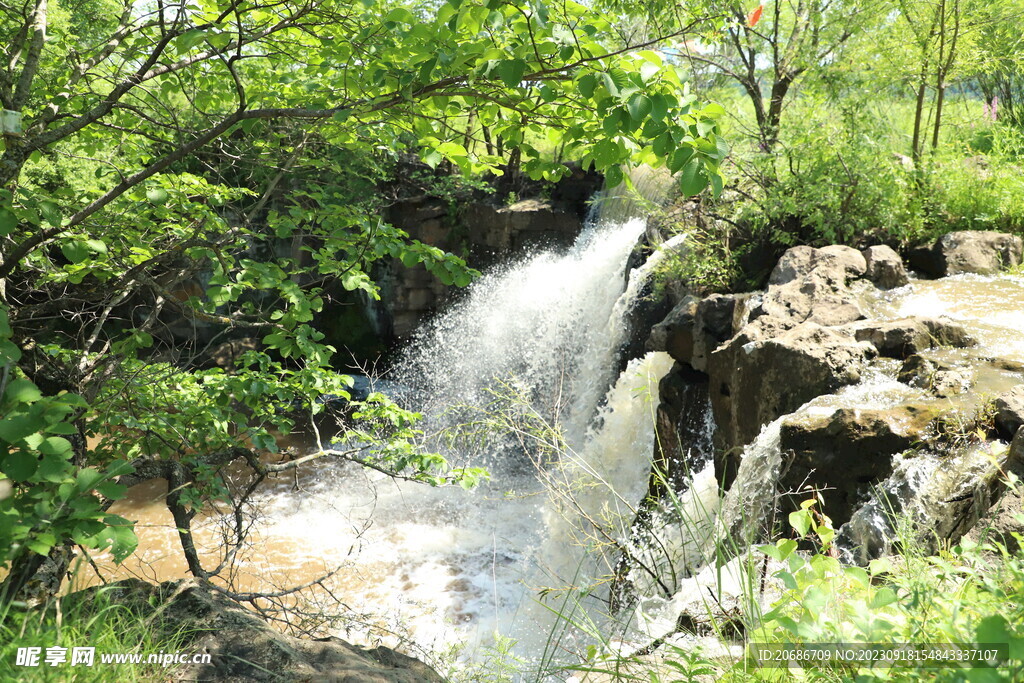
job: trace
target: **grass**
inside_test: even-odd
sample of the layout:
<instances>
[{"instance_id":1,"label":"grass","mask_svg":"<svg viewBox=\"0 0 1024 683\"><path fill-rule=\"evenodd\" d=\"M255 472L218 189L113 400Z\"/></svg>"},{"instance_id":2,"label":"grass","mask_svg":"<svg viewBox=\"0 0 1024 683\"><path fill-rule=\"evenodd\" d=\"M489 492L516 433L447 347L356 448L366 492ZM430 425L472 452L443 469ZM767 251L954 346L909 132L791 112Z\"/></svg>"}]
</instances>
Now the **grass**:
<instances>
[{"instance_id":1,"label":"grass","mask_svg":"<svg viewBox=\"0 0 1024 683\"><path fill-rule=\"evenodd\" d=\"M104 589L99 587L91 600L56 598L44 606L30 608L13 602L0 609L0 681L44 681L86 683L90 682L171 680L175 668L145 662L150 655L172 654L181 651L185 639L182 633L167 637L158 634L147 621L124 606L111 603L104 595ZM19 666L17 660L19 648L41 647L38 666ZM95 648L92 667L82 663L72 664L73 648ZM140 655L141 663L102 663L102 654L119 654ZM46 663L47 648L65 648L66 661L52 666Z\"/></svg>"}]
</instances>

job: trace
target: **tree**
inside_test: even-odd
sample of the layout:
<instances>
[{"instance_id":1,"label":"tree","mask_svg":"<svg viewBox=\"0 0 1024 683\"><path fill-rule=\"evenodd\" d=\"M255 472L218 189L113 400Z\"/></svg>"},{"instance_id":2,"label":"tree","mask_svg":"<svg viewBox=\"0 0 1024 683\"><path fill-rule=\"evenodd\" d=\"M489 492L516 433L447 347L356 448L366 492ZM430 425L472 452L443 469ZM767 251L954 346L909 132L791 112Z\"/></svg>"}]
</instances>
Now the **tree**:
<instances>
[{"instance_id":1,"label":"tree","mask_svg":"<svg viewBox=\"0 0 1024 683\"><path fill-rule=\"evenodd\" d=\"M801 77L808 72L825 68L856 31L866 12L876 10L871 4L858 1L842 2L827 0L772 1L756 5L712 0L704 3L684 5L682 10L670 8L671 24L678 25L696 21L701 28L701 39L679 41L677 49L682 60L692 65L694 72L725 76L741 86L752 106L757 126L758 143L764 152L772 152L778 141L786 100ZM654 25L659 26L667 22L665 9L654 4L650 16Z\"/></svg>"},{"instance_id":2,"label":"tree","mask_svg":"<svg viewBox=\"0 0 1024 683\"><path fill-rule=\"evenodd\" d=\"M263 478L321 457L341 457L390 474L435 484L472 481L483 473L456 466L422 448L415 415L376 395L345 408L345 447L323 442L317 453L268 465L257 452L278 450L278 436L304 425L316 434L326 394L348 399L349 379L332 368L333 349L312 323L329 281L378 297L369 268L383 258L423 264L447 283L466 285L474 274L461 259L414 240L380 220L374 196L356 197L330 178L356 174L411 144L431 167L446 161L463 173L500 172L504 159L466 144L469 112L490 139L518 156L530 177L556 179L566 170L528 142L538 132L620 183L623 163L661 163L678 173L685 193L722 189L718 166L728 151L715 126L722 107L699 104L681 85L677 71L648 48L684 30L609 49L601 38L611 32L611 19L575 3L451 0L444 4L324 0L135 2L131 0L29 1L20 6L0 5L4 68L0 75L0 104L20 121L21 134L5 134L0 155L0 469L10 489L0 504L0 562L11 568L3 589L7 599L24 592L49 557L59 578L73 548L111 547L118 561L136 545L131 523L105 512L130 484L154 477L168 481L168 500L192 574L209 579L219 568L202 567L191 539L190 522L202 504L232 495L222 475L225 466L241 459L251 466L250 493ZM214 340L244 329L260 337L264 348L246 353L231 372L197 368L172 322L207 328Z\"/></svg>"}]
</instances>

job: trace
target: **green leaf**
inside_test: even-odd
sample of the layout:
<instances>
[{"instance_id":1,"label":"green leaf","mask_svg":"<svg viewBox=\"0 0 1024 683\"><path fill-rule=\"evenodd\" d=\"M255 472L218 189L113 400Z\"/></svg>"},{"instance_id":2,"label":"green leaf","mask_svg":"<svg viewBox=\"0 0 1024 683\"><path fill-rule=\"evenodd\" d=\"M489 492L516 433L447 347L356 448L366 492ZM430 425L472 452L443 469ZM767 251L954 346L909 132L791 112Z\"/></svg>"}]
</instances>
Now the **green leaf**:
<instances>
[{"instance_id":1,"label":"green leaf","mask_svg":"<svg viewBox=\"0 0 1024 683\"><path fill-rule=\"evenodd\" d=\"M685 167L691 160L695 152L693 148L685 145L678 148L673 152L668 164L669 171L676 174Z\"/></svg>"},{"instance_id":2,"label":"green leaf","mask_svg":"<svg viewBox=\"0 0 1024 683\"><path fill-rule=\"evenodd\" d=\"M707 178L702 172L701 165L698 159L695 158L690 160L682 170L679 177L679 186L682 193L686 196L693 196L699 193L707 186L708 182Z\"/></svg>"},{"instance_id":3,"label":"green leaf","mask_svg":"<svg viewBox=\"0 0 1024 683\"><path fill-rule=\"evenodd\" d=\"M724 182L721 174L716 172L717 173L710 173L709 178L712 189L713 196L717 198L720 196L724 187Z\"/></svg>"},{"instance_id":4,"label":"green leaf","mask_svg":"<svg viewBox=\"0 0 1024 683\"><path fill-rule=\"evenodd\" d=\"M611 165L605 171L605 183L607 188L614 188L620 185L624 179L624 175L620 167L616 165Z\"/></svg>"},{"instance_id":5,"label":"green leaf","mask_svg":"<svg viewBox=\"0 0 1024 683\"><path fill-rule=\"evenodd\" d=\"M38 447L39 452L48 456L60 458L70 458L73 453L71 444L68 440L58 436L53 436L45 439Z\"/></svg>"},{"instance_id":6,"label":"green leaf","mask_svg":"<svg viewBox=\"0 0 1024 683\"><path fill-rule=\"evenodd\" d=\"M593 97L597 84L596 75L592 74L587 74L580 78L577 87L581 95L589 99Z\"/></svg>"},{"instance_id":7,"label":"green leaf","mask_svg":"<svg viewBox=\"0 0 1024 683\"><path fill-rule=\"evenodd\" d=\"M85 241L79 240L65 241L61 246L61 250L64 256L73 264L78 264L90 257L91 251Z\"/></svg>"},{"instance_id":8,"label":"green leaf","mask_svg":"<svg viewBox=\"0 0 1024 683\"><path fill-rule=\"evenodd\" d=\"M187 52L202 42L206 36L206 32L199 29L191 29L175 39L175 46L179 53Z\"/></svg>"},{"instance_id":9,"label":"green leaf","mask_svg":"<svg viewBox=\"0 0 1024 683\"><path fill-rule=\"evenodd\" d=\"M416 22L415 18L411 11L402 7L394 9L385 16L384 21L386 23L401 23L412 24Z\"/></svg>"},{"instance_id":10,"label":"green leaf","mask_svg":"<svg viewBox=\"0 0 1024 683\"><path fill-rule=\"evenodd\" d=\"M39 464L37 457L33 454L22 451L16 451L5 456L0 463L0 470L12 480L16 482L22 482L27 481L35 474Z\"/></svg>"},{"instance_id":11,"label":"green leaf","mask_svg":"<svg viewBox=\"0 0 1024 683\"><path fill-rule=\"evenodd\" d=\"M19 379L10 382L7 387L4 397L6 401L17 403L34 403L42 398L42 394L38 388L30 381L26 379Z\"/></svg>"},{"instance_id":12,"label":"green leaf","mask_svg":"<svg viewBox=\"0 0 1024 683\"><path fill-rule=\"evenodd\" d=\"M521 59L501 60L497 66L497 72L503 83L508 87L514 87L520 84L527 70L528 64Z\"/></svg>"},{"instance_id":13,"label":"green leaf","mask_svg":"<svg viewBox=\"0 0 1024 683\"><path fill-rule=\"evenodd\" d=\"M102 547L109 546L115 563L119 564L136 550L138 544L138 540L131 523L117 516L110 516L105 520L107 524L113 524L98 535Z\"/></svg>"},{"instance_id":14,"label":"green leaf","mask_svg":"<svg viewBox=\"0 0 1024 683\"><path fill-rule=\"evenodd\" d=\"M164 188L151 188L146 192L147 199L152 203L156 205L163 205L169 200L169 194Z\"/></svg>"},{"instance_id":15,"label":"green leaf","mask_svg":"<svg viewBox=\"0 0 1024 683\"><path fill-rule=\"evenodd\" d=\"M898 598L895 592L891 588L882 587L872 597L868 605L871 609L877 609L896 602Z\"/></svg>"},{"instance_id":16,"label":"green leaf","mask_svg":"<svg viewBox=\"0 0 1024 683\"><path fill-rule=\"evenodd\" d=\"M107 253L107 247L106 243L101 240L95 239L88 239L84 241L86 245L93 253L103 254Z\"/></svg>"},{"instance_id":17,"label":"green leaf","mask_svg":"<svg viewBox=\"0 0 1024 683\"><path fill-rule=\"evenodd\" d=\"M642 122L652 111L652 102L648 97L642 94L636 94L630 98L627 104L627 109L631 117L638 123Z\"/></svg>"},{"instance_id":18,"label":"green leaf","mask_svg":"<svg viewBox=\"0 0 1024 683\"><path fill-rule=\"evenodd\" d=\"M41 430L46 425L41 418L25 415L8 416L0 418L0 439L8 443L12 444L16 443L29 435Z\"/></svg>"},{"instance_id":19,"label":"green leaf","mask_svg":"<svg viewBox=\"0 0 1024 683\"><path fill-rule=\"evenodd\" d=\"M8 209L4 208L0 208L0 237L5 236L12 232L18 226L18 220L14 213Z\"/></svg>"}]
</instances>

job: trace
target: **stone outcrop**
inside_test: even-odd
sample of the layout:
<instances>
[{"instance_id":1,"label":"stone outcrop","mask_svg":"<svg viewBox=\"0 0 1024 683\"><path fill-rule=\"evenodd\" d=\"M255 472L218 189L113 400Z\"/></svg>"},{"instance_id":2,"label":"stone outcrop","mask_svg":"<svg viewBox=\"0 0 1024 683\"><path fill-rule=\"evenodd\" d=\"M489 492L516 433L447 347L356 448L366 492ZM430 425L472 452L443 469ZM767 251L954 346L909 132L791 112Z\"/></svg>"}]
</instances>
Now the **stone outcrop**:
<instances>
[{"instance_id":1,"label":"stone outcrop","mask_svg":"<svg viewBox=\"0 0 1024 683\"><path fill-rule=\"evenodd\" d=\"M708 392L707 376L677 362L671 370L659 383L660 402L656 414L655 467L649 482L649 498L660 499L667 487L677 492L681 490L690 476L712 457L712 446L707 421L710 406Z\"/></svg>"},{"instance_id":2,"label":"stone outcrop","mask_svg":"<svg viewBox=\"0 0 1024 683\"><path fill-rule=\"evenodd\" d=\"M541 187L516 188L523 194L532 196L510 204L501 203L511 188L500 181L494 195L462 198L456 206L436 197L419 196L397 202L391 206L384 217L387 222L404 231L413 239L465 257L469 266L481 269L525 253L534 248L571 245L583 229L590 196L600 188L601 176L570 166L570 176L543 190L547 198L541 198ZM378 331L390 341L408 336L424 318L438 310L448 299L451 289L420 264L407 268L396 261L375 272L376 280L382 284L382 301L374 315L385 319L376 324Z\"/></svg>"},{"instance_id":3,"label":"stone outcrop","mask_svg":"<svg viewBox=\"0 0 1024 683\"><path fill-rule=\"evenodd\" d=\"M883 245L867 247L861 252L865 259L866 265L865 277L881 289L891 289L909 284L909 278L903 262L898 253L890 247Z\"/></svg>"},{"instance_id":4,"label":"stone outcrop","mask_svg":"<svg viewBox=\"0 0 1024 683\"><path fill-rule=\"evenodd\" d=\"M924 317L913 317L890 321L867 321L856 323L850 327L856 339L870 343L881 356L903 359L920 351L938 346L950 346L960 348L973 345L975 341L961 325L950 321Z\"/></svg>"},{"instance_id":5,"label":"stone outcrop","mask_svg":"<svg viewBox=\"0 0 1024 683\"><path fill-rule=\"evenodd\" d=\"M922 389L939 398L950 398L956 396L969 389L974 384L975 374L971 367L955 367L950 364L927 358L919 354L913 354L905 360L898 373L897 377L899 381L914 387Z\"/></svg>"},{"instance_id":6,"label":"stone outcrop","mask_svg":"<svg viewBox=\"0 0 1024 683\"><path fill-rule=\"evenodd\" d=\"M964 325L942 318L917 316L894 320L866 320L863 311L882 296L878 291L907 285L907 272L896 252L880 245L860 251L838 246L816 249L804 246L788 250L774 267L765 292L704 298L686 297L650 333L648 349L667 351L687 373L706 378L715 424L714 445L717 480L723 488L731 488L745 450L768 423L788 415L778 426L779 480L762 484L784 492L810 487L825 492L826 512L837 526L849 520L877 486L892 485L913 505L918 521L948 540L965 533L1001 494L1000 469L991 458L976 452L942 450L951 421L943 413L955 408L968 415L983 405L975 394L991 383L1003 371L1019 371L972 352L954 352L976 344ZM877 409L811 409L790 415L809 401L859 382L870 361L877 357L903 360L902 366L880 360L890 373L898 368L898 380L929 394ZM991 262L1003 265L1019 261L1016 237L975 233L939 240L933 248L948 269L984 271L984 251ZM658 423L662 450L654 454L663 460L684 453L687 445L667 432L671 427L679 431L681 402L668 395ZM1024 425L1024 387L1002 395L996 405L998 433L1007 439ZM941 458L947 463L930 474L932 491L918 492L916 480L900 483L900 476L916 477L928 458ZM1020 437L1003 464L1017 466L1024 452L1024 437ZM934 448L946 455L916 455L921 448ZM757 452L770 448L771 432ZM874 521L886 511L872 511Z\"/></svg>"},{"instance_id":7,"label":"stone outcrop","mask_svg":"<svg viewBox=\"0 0 1024 683\"><path fill-rule=\"evenodd\" d=\"M368 683L441 683L444 679L424 663L386 647L362 648L333 637L314 639L293 637L274 630L254 614L224 596L191 580L172 581L156 585L135 579L127 579L102 588L92 588L72 594L67 600L84 602L86 607L97 600L97 593L102 590L104 600L127 609L150 624L159 638L179 634L183 640L181 651L193 654L210 654L209 664L188 664L168 671L168 680L192 681L211 680L227 683L246 683L252 681L273 681L277 682L323 680Z\"/></svg>"},{"instance_id":8,"label":"stone outcrop","mask_svg":"<svg viewBox=\"0 0 1024 683\"><path fill-rule=\"evenodd\" d=\"M946 234L929 244L912 250L909 256L910 266L928 276L935 278L964 273L993 274L1005 268L1020 265L1024 256L1024 243L1019 236L991 231L960 231Z\"/></svg>"},{"instance_id":9,"label":"stone outcrop","mask_svg":"<svg viewBox=\"0 0 1024 683\"><path fill-rule=\"evenodd\" d=\"M665 351L678 362L683 363L701 372L707 372L707 361L711 352L732 336L735 330L742 326L742 318L746 302L752 296L748 294L730 295L714 294L703 299L687 296L659 323L651 329L646 348L651 351Z\"/></svg>"},{"instance_id":10,"label":"stone outcrop","mask_svg":"<svg viewBox=\"0 0 1024 683\"><path fill-rule=\"evenodd\" d=\"M796 492L808 486L816 490L825 491L823 512L831 518L836 528L848 521L852 511L869 493L871 485L889 476L893 468L893 456L906 450L923 438L929 423L938 413L934 407L919 405L907 405L894 408L873 410L837 409L829 414L799 415L784 419L780 431L780 445L785 461L778 488L785 492ZM796 509L806 496L796 495L789 500L791 509Z\"/></svg>"},{"instance_id":11,"label":"stone outcrop","mask_svg":"<svg viewBox=\"0 0 1024 683\"><path fill-rule=\"evenodd\" d=\"M934 552L945 542L956 541L976 527L1005 492L1005 473L1024 474L1024 427L1018 432L1009 448L1000 449L981 444L952 455L942 456L922 456L921 467L906 466L879 486L882 495L871 500L853 514L849 523L839 530L838 542L851 549L852 560L863 562L895 550L893 544L896 534L893 524L893 515L906 515L915 522L917 541L923 549ZM931 463L923 459L941 457L941 461Z\"/></svg>"},{"instance_id":12,"label":"stone outcrop","mask_svg":"<svg viewBox=\"0 0 1024 683\"><path fill-rule=\"evenodd\" d=\"M859 381L866 361L874 355L873 347L852 337L812 322L806 322L765 339L751 338L745 330L711 354L709 366L711 397L717 426L716 445L728 453L752 441L765 424L795 410L811 399Z\"/></svg>"},{"instance_id":13,"label":"stone outcrop","mask_svg":"<svg viewBox=\"0 0 1024 683\"><path fill-rule=\"evenodd\" d=\"M1024 425L1024 385L1020 385L995 399L995 425L999 434L1005 438L1012 438Z\"/></svg>"},{"instance_id":14,"label":"stone outcrop","mask_svg":"<svg viewBox=\"0 0 1024 683\"><path fill-rule=\"evenodd\" d=\"M849 283L865 274L867 265L864 255L853 248L834 245L819 249L803 246L792 248L783 255L770 276L768 287L759 308L753 313L754 317L765 315L786 326L792 326L805 321L830 326L851 322L863 317L860 307L849 289Z\"/></svg>"}]
</instances>

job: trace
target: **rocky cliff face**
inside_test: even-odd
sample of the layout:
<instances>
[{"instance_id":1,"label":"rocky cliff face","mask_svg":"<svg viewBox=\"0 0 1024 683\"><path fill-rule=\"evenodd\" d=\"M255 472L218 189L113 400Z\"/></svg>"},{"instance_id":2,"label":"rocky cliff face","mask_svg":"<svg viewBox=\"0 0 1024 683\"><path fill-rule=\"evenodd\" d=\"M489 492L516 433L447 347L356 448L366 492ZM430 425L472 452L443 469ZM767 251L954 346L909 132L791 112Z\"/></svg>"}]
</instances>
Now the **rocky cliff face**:
<instances>
[{"instance_id":1,"label":"rocky cliff face","mask_svg":"<svg viewBox=\"0 0 1024 683\"><path fill-rule=\"evenodd\" d=\"M408 233L410 238L464 256L471 267L482 269L520 257L535 248L571 245L583 228L592 195L600 189L603 178L595 173L573 169L570 175L542 192L540 187L529 187L519 193L524 199L508 203L500 195L500 189L495 195L453 205L435 197L422 196L398 202L388 210L385 220ZM421 265L408 269L395 261L376 275L384 287L383 300L376 310L376 324L380 334L392 340L407 338L423 319L438 310L453 295L453 288L445 285Z\"/></svg>"},{"instance_id":2,"label":"rocky cliff face","mask_svg":"<svg viewBox=\"0 0 1024 683\"><path fill-rule=\"evenodd\" d=\"M778 481L763 481L763 496L776 497L785 512L816 491L824 492L825 511L837 526L848 523L849 542L866 546L859 560L886 550L889 541L876 517L886 517L882 505L913 515L934 541L953 540L966 533L1002 494L1002 473L1024 468L1024 373L1017 360L997 357L961 322L926 314L891 315L879 304L913 288L901 257L888 247L876 246L860 251L839 245L819 249L803 246L789 249L776 264L765 291L703 298L685 297L649 335L648 349L669 352L681 368L665 381L704 386L715 421L716 476L724 490L732 486L748 449L766 425L780 419ZM1009 235L973 232L948 235L914 252L911 263L930 275L997 272L999 268L1022 263L1021 238ZM689 453L683 437L694 418L682 413L679 401L667 400L659 414L657 462L685 461ZM878 399L874 408L844 407L843 401L826 399L844 387L862 386L867 376L899 381L894 398ZM662 387L668 398L686 393L681 387ZM873 535L863 533L872 514ZM800 410L814 399L817 408Z\"/></svg>"}]
</instances>

